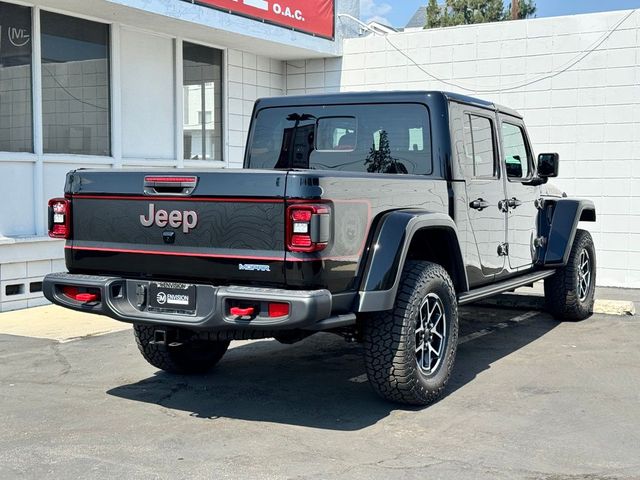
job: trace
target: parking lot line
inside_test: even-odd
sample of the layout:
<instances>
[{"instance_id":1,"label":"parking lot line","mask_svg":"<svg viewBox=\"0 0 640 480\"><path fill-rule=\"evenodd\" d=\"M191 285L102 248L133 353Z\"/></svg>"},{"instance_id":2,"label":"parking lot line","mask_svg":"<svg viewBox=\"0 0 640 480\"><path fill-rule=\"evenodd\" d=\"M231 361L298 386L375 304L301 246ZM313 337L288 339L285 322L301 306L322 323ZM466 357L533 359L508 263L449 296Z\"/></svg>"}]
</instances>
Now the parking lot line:
<instances>
[{"instance_id":1,"label":"parking lot line","mask_svg":"<svg viewBox=\"0 0 640 480\"><path fill-rule=\"evenodd\" d=\"M476 339L485 336L494 332L514 325L530 319L543 313L539 311L530 311L514 317L510 319L492 326L469 334L459 338L458 343L460 345Z\"/></svg>"},{"instance_id":2,"label":"parking lot line","mask_svg":"<svg viewBox=\"0 0 640 480\"><path fill-rule=\"evenodd\" d=\"M495 332L499 330L513 326L517 324L533 318L543 313L539 311L530 311L514 317L505 321L472 333L466 335L459 338L458 343L460 345ZM353 383L363 383L367 382L367 378L366 374L362 374L351 378L348 380Z\"/></svg>"}]
</instances>

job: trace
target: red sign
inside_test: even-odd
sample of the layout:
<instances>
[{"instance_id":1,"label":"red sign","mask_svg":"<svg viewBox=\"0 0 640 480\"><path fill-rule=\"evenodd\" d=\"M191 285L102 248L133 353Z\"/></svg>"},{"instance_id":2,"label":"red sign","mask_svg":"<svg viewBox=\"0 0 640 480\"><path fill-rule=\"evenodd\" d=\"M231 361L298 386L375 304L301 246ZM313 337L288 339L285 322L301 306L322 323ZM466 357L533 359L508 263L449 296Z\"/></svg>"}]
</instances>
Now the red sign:
<instances>
[{"instance_id":1,"label":"red sign","mask_svg":"<svg viewBox=\"0 0 640 480\"><path fill-rule=\"evenodd\" d=\"M194 0L198 3L222 10L290 28L307 33L330 39L334 39L334 0Z\"/></svg>"}]
</instances>

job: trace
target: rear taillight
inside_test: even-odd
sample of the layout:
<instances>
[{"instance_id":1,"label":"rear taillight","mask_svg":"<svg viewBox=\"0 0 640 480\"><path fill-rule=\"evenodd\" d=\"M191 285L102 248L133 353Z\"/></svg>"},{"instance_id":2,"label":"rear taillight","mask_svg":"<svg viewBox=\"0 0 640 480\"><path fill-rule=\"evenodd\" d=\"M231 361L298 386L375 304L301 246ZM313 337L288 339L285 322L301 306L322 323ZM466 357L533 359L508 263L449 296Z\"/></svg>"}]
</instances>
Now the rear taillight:
<instances>
[{"instance_id":1,"label":"rear taillight","mask_svg":"<svg viewBox=\"0 0 640 480\"><path fill-rule=\"evenodd\" d=\"M71 204L69 200L60 198L50 199L48 203L48 224L49 236L53 238L70 238L71 234Z\"/></svg>"},{"instance_id":2,"label":"rear taillight","mask_svg":"<svg viewBox=\"0 0 640 480\"><path fill-rule=\"evenodd\" d=\"M316 252L322 250L327 246L330 236L330 209L328 205L316 204L295 204L287 208L287 247L290 252Z\"/></svg>"}]
</instances>

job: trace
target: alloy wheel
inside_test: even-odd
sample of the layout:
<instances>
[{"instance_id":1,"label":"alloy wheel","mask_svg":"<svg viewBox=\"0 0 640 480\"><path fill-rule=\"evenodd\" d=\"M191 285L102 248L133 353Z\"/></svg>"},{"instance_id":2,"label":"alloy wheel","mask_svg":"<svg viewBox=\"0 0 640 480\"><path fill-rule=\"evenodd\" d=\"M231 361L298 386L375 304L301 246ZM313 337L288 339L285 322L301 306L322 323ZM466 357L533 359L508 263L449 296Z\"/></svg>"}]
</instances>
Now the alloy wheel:
<instances>
[{"instance_id":1,"label":"alloy wheel","mask_svg":"<svg viewBox=\"0 0 640 480\"><path fill-rule=\"evenodd\" d=\"M578 297L580 302L586 301L591 289L591 279L592 275L591 270L591 261L590 256L587 250L583 249L579 256L578 279Z\"/></svg>"},{"instance_id":2,"label":"alloy wheel","mask_svg":"<svg viewBox=\"0 0 640 480\"><path fill-rule=\"evenodd\" d=\"M437 370L445 354L446 338L446 319L444 307L442 302L438 295L434 293L429 293L424 299L419 310L419 317L416 323L415 340L415 352L417 364L421 371L425 374L429 375Z\"/></svg>"}]
</instances>

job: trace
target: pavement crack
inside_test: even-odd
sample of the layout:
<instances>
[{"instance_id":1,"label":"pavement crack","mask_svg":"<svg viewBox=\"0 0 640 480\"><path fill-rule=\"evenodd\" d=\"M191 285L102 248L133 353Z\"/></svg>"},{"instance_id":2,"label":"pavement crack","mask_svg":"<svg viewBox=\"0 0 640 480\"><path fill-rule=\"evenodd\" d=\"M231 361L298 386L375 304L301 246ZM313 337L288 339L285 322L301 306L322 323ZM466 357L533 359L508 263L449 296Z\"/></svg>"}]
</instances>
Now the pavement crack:
<instances>
[{"instance_id":1,"label":"pavement crack","mask_svg":"<svg viewBox=\"0 0 640 480\"><path fill-rule=\"evenodd\" d=\"M61 376L66 375L70 371L72 367L70 363L65 356L60 350L60 344L58 343L51 344L51 348L57 361L63 366L63 371L58 375Z\"/></svg>"},{"instance_id":2,"label":"pavement crack","mask_svg":"<svg viewBox=\"0 0 640 480\"><path fill-rule=\"evenodd\" d=\"M164 403L169 402L175 394L188 388L188 383L179 383L170 387L170 391L158 399L156 403L163 408L163 410L168 416L172 417L176 416L171 408Z\"/></svg>"}]
</instances>

